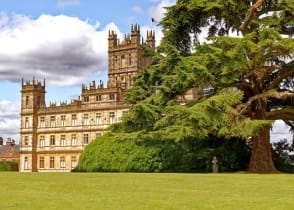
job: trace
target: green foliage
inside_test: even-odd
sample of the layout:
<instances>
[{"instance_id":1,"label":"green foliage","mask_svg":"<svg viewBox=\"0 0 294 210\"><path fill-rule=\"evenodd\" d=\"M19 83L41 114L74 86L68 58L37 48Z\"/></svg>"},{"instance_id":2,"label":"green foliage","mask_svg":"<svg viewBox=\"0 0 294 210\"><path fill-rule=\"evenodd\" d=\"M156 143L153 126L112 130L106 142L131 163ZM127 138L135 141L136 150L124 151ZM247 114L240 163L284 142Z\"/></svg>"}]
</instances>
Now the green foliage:
<instances>
[{"instance_id":1,"label":"green foliage","mask_svg":"<svg viewBox=\"0 0 294 210\"><path fill-rule=\"evenodd\" d=\"M20 170L18 168L18 163L16 162L0 162L0 171L16 171Z\"/></svg>"},{"instance_id":2,"label":"green foliage","mask_svg":"<svg viewBox=\"0 0 294 210\"><path fill-rule=\"evenodd\" d=\"M272 143L273 151L273 157L276 168L280 171L288 173L294 173L294 157L293 152L294 148L293 147L293 143L291 146L286 139L276 142Z\"/></svg>"},{"instance_id":3,"label":"green foliage","mask_svg":"<svg viewBox=\"0 0 294 210\"><path fill-rule=\"evenodd\" d=\"M222 163L238 159L233 152L229 153L226 146L220 144L218 149L212 148L208 145L194 152L188 153L181 153L194 145L186 142L209 140L211 136L215 136L219 139L244 138L261 139L263 144L270 143L268 139L254 137L261 135L260 130L265 127L270 128L271 120L289 118L288 113L293 113L293 107L285 105L293 95L293 79L294 73L293 62L287 62L294 57L294 39L284 37L292 33L287 26L293 26L294 13L293 0L273 1L265 0L257 10L252 7L257 1L229 0L178 0L176 4L168 8L166 16L161 22L163 29L164 37L156 52L147 51L154 56L152 65L135 76L134 85L125 95L125 101L134 105L127 115L123 117L121 122L112 126L109 134L89 145L82 156L79 164L80 170L93 171L157 171L174 170L178 167L191 166L193 161L200 160L199 164L209 165L210 155L217 150L222 154ZM180 104L177 99L185 94L188 89L207 87L213 90L211 93L203 95L190 103ZM197 38L205 28L209 28L207 42L199 43ZM242 36L232 37L230 32L242 32ZM265 166L260 159L260 167ZM228 170L230 164L223 166ZM269 150L263 153L271 155ZM200 158L202 155L208 159ZM172 157L170 151L174 154Z\"/></svg>"},{"instance_id":4,"label":"green foliage","mask_svg":"<svg viewBox=\"0 0 294 210\"><path fill-rule=\"evenodd\" d=\"M79 160L79 163L75 171L83 171L92 172L96 171L119 172L174 172L178 171L183 172L189 172L193 171L202 172L211 172L211 158L215 155L220 159L220 171L229 171L246 170L249 162L250 150L245 144L244 140L238 139L220 139L215 137L211 137L201 140L197 140L191 137L181 141L177 141L164 139L156 139L160 137L156 135L147 135L141 132L134 134L126 134L120 133L114 134L107 134L88 145Z\"/></svg>"}]
</instances>

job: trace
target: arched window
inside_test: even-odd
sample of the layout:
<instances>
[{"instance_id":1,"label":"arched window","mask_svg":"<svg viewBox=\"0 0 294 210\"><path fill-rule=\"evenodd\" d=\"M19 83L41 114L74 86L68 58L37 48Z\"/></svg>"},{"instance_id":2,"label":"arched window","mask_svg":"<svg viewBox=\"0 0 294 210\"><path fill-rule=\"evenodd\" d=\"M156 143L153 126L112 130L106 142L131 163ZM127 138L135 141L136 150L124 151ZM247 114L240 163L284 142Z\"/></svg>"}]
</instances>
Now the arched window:
<instances>
[{"instance_id":1,"label":"arched window","mask_svg":"<svg viewBox=\"0 0 294 210\"><path fill-rule=\"evenodd\" d=\"M126 66L126 60L125 55L122 55L121 58L121 68L125 68Z\"/></svg>"},{"instance_id":2,"label":"arched window","mask_svg":"<svg viewBox=\"0 0 294 210\"><path fill-rule=\"evenodd\" d=\"M24 168L25 170L29 169L28 164L28 157L25 157L24 160Z\"/></svg>"}]
</instances>

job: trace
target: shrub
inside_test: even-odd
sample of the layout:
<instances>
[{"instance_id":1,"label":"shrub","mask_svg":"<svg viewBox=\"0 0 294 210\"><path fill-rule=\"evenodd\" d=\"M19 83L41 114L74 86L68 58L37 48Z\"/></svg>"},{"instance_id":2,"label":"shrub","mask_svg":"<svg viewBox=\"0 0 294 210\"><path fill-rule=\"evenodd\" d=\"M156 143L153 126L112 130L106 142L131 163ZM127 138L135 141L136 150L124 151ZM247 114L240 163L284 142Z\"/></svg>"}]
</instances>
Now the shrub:
<instances>
[{"instance_id":1,"label":"shrub","mask_svg":"<svg viewBox=\"0 0 294 210\"><path fill-rule=\"evenodd\" d=\"M184 141L179 141L163 140L149 135L147 140L140 133L132 134L111 134L109 133L99 138L88 145L80 157L78 166L74 171L82 171L93 172L97 171L118 172L211 172L211 160L213 156L217 156L219 160L220 171L229 171L246 170L249 162L250 152L244 141L239 139L232 139L226 140L213 137L203 140L188 139Z\"/></svg>"},{"instance_id":2,"label":"shrub","mask_svg":"<svg viewBox=\"0 0 294 210\"><path fill-rule=\"evenodd\" d=\"M0 171L18 171L18 163L16 162L0 162Z\"/></svg>"}]
</instances>

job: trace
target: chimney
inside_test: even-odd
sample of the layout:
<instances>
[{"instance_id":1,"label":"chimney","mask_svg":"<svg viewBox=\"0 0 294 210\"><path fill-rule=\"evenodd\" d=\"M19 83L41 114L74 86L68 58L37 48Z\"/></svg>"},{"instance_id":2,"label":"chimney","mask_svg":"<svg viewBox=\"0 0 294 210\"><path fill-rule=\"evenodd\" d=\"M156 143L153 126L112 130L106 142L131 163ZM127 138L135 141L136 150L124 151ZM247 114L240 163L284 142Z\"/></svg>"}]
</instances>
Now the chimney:
<instances>
[{"instance_id":1,"label":"chimney","mask_svg":"<svg viewBox=\"0 0 294 210\"><path fill-rule=\"evenodd\" d=\"M3 139L4 138L0 137L0 146L3 146Z\"/></svg>"},{"instance_id":2,"label":"chimney","mask_svg":"<svg viewBox=\"0 0 294 210\"><path fill-rule=\"evenodd\" d=\"M6 145L11 146L12 146L12 139L11 138L7 138L6 143Z\"/></svg>"}]
</instances>

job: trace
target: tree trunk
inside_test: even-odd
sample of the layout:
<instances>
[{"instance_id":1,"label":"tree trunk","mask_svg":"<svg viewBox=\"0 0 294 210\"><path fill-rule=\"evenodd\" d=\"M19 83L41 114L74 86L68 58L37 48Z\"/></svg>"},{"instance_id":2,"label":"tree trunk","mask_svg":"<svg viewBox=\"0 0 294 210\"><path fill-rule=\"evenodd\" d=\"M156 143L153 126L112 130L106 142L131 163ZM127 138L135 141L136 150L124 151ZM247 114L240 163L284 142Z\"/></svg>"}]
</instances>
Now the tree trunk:
<instances>
[{"instance_id":1,"label":"tree trunk","mask_svg":"<svg viewBox=\"0 0 294 210\"><path fill-rule=\"evenodd\" d=\"M265 127L260 130L258 136L252 138L252 145L253 145L252 149L252 153L249 166L249 172L258 173L270 173L277 172L277 171L273 163L272 156L270 141L270 129L269 127Z\"/></svg>"}]
</instances>

